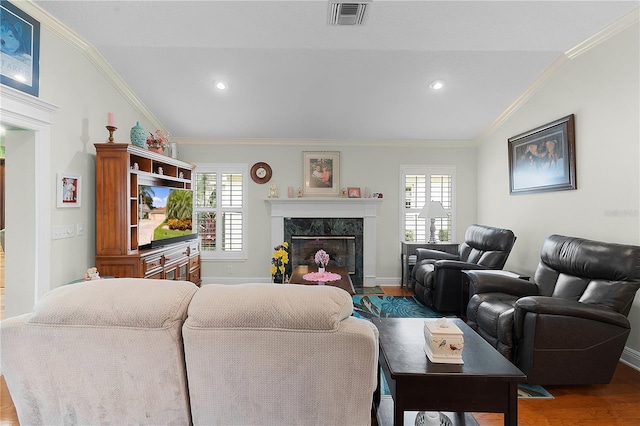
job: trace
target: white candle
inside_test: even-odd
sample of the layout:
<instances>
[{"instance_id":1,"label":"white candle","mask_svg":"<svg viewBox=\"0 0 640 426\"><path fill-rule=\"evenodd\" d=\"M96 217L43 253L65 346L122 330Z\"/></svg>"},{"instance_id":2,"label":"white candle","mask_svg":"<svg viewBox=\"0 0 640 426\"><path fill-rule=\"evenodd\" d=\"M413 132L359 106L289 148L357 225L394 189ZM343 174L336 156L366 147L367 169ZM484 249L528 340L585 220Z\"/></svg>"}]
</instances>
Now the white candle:
<instances>
[{"instance_id":1,"label":"white candle","mask_svg":"<svg viewBox=\"0 0 640 426\"><path fill-rule=\"evenodd\" d=\"M109 112L108 115L108 126L116 127L115 126L115 114L111 112Z\"/></svg>"}]
</instances>

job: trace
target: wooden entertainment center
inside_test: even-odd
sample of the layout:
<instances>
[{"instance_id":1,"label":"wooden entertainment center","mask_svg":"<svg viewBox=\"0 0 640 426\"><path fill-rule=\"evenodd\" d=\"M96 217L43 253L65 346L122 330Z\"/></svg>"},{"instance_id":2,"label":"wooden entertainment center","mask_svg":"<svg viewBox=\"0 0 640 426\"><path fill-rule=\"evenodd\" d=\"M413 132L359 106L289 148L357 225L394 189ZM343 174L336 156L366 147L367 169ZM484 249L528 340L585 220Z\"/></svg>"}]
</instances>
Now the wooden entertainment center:
<instances>
[{"instance_id":1,"label":"wooden entertainment center","mask_svg":"<svg viewBox=\"0 0 640 426\"><path fill-rule=\"evenodd\" d=\"M185 189L192 189L192 178L195 166L185 162L129 144L121 143L95 143L96 154L96 267L102 276L187 280L200 285L200 269L199 240L195 239L171 244L155 248L139 249L139 210L138 185L157 185Z\"/></svg>"}]
</instances>

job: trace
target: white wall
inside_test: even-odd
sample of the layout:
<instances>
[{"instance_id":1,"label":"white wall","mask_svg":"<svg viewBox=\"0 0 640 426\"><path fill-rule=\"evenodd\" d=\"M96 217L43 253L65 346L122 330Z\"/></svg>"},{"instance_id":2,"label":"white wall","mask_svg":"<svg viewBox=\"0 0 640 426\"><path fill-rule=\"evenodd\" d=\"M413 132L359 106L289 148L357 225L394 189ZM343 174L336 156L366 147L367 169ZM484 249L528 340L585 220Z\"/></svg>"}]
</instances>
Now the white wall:
<instances>
[{"instance_id":1,"label":"white wall","mask_svg":"<svg viewBox=\"0 0 640 426\"><path fill-rule=\"evenodd\" d=\"M65 41L45 29L41 34L40 97L60 107L52 119L51 137L52 145L51 156L52 226L84 224L84 235L67 239L53 240L51 244L51 264L52 288L83 277L87 267L93 266L95 254L95 149L93 143L107 141L108 135L106 128L108 112L115 112L117 129L114 135L115 142L129 142L129 130L139 120L144 128L152 128L95 66L83 53ZM82 176L81 208L57 208L55 196L56 172L74 173Z\"/></svg>"},{"instance_id":2,"label":"white wall","mask_svg":"<svg viewBox=\"0 0 640 426\"><path fill-rule=\"evenodd\" d=\"M457 141L426 141L413 143L375 142L357 144L347 141L328 141L321 144L311 141L273 141L263 140L252 145L236 141L226 144L216 143L212 145L196 144L183 139L179 145L179 156L182 160L194 163L246 163L250 166L259 161L267 162L273 169L272 183L277 184L280 197L286 197L289 184L297 189L302 186L303 151L339 151L341 167L340 174L340 187L356 186L385 194L383 201L378 207L376 284L400 284L400 202L398 193L400 164L455 165L457 178L457 208L456 235L462 237L466 228L475 221L476 213L475 179L476 175L476 149L472 143ZM239 282L258 279L268 280L270 261L273 249L270 245L270 222L269 209L264 200L268 195L268 185L259 185L250 180L248 198L249 206L248 229L249 237L248 260L240 262L226 261L203 262L202 275L204 281L229 282ZM233 270L228 274L228 265Z\"/></svg>"},{"instance_id":3,"label":"white wall","mask_svg":"<svg viewBox=\"0 0 640 426\"><path fill-rule=\"evenodd\" d=\"M633 26L572 59L533 96L489 136L478 142L478 221L498 223L514 230L518 238L506 268L532 274L536 267L542 242L548 235L555 233L604 241L638 245L640 241L639 209L640 181L639 167L640 153L640 109L639 24ZM571 114L576 114L576 140L577 190L513 196L509 196L507 138ZM632 323L632 334L626 345L636 351L640 351L640 296L637 296L629 317ZM622 214L617 216L608 213L616 210Z\"/></svg>"},{"instance_id":4,"label":"white wall","mask_svg":"<svg viewBox=\"0 0 640 426\"><path fill-rule=\"evenodd\" d=\"M83 277L87 268L94 265L95 251L95 153L94 142L106 142L109 133L105 128L108 112L115 112L118 129L115 134L116 141L129 142L129 129L139 120L142 126L150 129L154 128L139 107L108 80L109 69L100 70L96 67L95 52L81 43L70 43L68 35L62 37L46 28L46 19L38 14L37 9L28 11L43 23L41 30L40 86L39 99L59 107L51 116L50 141L50 153L45 161L50 165L49 188L34 188L40 194L51 214L51 227L84 223L84 236L52 241L47 229L47 235L37 234L32 238L28 238L35 230L34 218L30 220L32 227L28 229L12 230L7 228L6 281L7 290L6 309L7 314L14 315L30 311L32 304L23 302L33 299L39 290L36 282L23 283L20 277L27 278L33 275L12 273L11 257L31 252L42 246L41 241L50 241L50 287L54 288ZM33 192L33 186L25 187L35 170L33 158L15 155L11 152L29 152L28 147L8 146L19 143L7 138L7 186ZM83 205L79 208L56 208L56 181L58 172L66 172L82 176L81 198ZM39 216L38 211L26 208L24 202L7 203L7 218L14 217L25 223L25 217ZM34 143L27 140L20 144ZM18 192L17 198L25 197ZM12 301L18 306L15 310ZM94 55L92 60L87 56Z\"/></svg>"}]
</instances>

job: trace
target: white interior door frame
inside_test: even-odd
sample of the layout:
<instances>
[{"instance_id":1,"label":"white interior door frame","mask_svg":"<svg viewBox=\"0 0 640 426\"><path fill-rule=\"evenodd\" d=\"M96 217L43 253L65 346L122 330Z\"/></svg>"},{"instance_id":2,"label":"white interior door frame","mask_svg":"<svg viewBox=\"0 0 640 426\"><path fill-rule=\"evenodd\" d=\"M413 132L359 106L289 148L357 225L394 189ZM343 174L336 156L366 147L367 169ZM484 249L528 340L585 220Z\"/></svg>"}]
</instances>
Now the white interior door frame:
<instances>
[{"instance_id":1,"label":"white interior door frame","mask_svg":"<svg viewBox=\"0 0 640 426\"><path fill-rule=\"evenodd\" d=\"M34 233L35 237L33 253L23 253L19 255L32 257L34 266L34 281L32 289L24 289L30 293L33 292L33 304L51 288L50 267L51 233L51 212L53 200L50 169L51 147L51 115L58 107L32 96L6 86L0 86L0 122L7 125L34 132L34 142L35 146L33 162L34 174L34 188L23 188L25 194L33 194L35 203L34 222ZM5 311L7 317L26 312L30 312L33 306L13 306L10 297L14 289L10 289L12 277L6 276L5 284L6 288Z\"/></svg>"}]
</instances>

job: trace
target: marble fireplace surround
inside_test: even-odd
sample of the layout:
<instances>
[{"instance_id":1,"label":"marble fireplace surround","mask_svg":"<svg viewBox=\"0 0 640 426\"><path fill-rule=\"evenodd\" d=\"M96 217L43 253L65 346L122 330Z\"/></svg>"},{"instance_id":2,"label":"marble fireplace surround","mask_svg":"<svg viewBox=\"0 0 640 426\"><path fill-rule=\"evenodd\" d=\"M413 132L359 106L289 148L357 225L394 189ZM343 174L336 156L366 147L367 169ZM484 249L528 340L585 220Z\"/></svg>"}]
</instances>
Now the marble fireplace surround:
<instances>
[{"instance_id":1,"label":"marble fireplace surround","mask_svg":"<svg viewBox=\"0 0 640 426\"><path fill-rule=\"evenodd\" d=\"M368 287L376 286L376 240L377 206L383 199L366 198L356 199L327 197L323 198L270 198L265 200L270 207L271 225L271 246L275 247L282 242L285 234L284 218L361 218L363 222L363 251L362 255L363 267L363 286Z\"/></svg>"}]
</instances>

